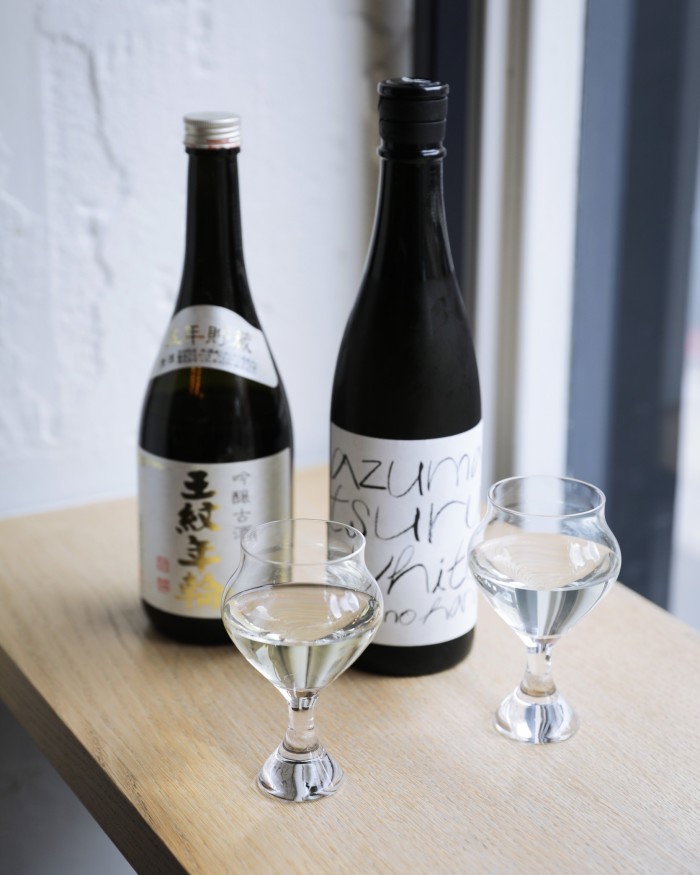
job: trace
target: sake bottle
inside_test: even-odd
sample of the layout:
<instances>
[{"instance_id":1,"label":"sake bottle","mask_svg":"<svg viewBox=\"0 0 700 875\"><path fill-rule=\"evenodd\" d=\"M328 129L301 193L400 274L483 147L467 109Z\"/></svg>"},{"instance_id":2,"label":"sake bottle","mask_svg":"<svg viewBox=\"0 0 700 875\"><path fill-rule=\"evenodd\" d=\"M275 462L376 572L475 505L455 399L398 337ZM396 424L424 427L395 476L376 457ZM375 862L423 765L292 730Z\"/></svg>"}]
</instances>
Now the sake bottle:
<instances>
[{"instance_id":1,"label":"sake bottle","mask_svg":"<svg viewBox=\"0 0 700 875\"><path fill-rule=\"evenodd\" d=\"M153 366L142 409L139 438L139 501L141 594L144 607L154 626L169 637L192 643L222 643L228 639L220 617L221 593L238 564L241 534L252 524L291 516L292 432L287 397L251 297L244 263L239 199L238 156L240 149L240 119L229 112L185 115L185 145L189 158L184 269L175 308Z\"/></svg>"},{"instance_id":2,"label":"sake bottle","mask_svg":"<svg viewBox=\"0 0 700 875\"><path fill-rule=\"evenodd\" d=\"M375 222L362 282L344 333L336 365L331 406L330 517L358 528L367 537L366 560L383 591L385 612L380 632L356 664L372 672L394 675L420 675L447 669L462 660L471 649L477 615L476 587L467 566L467 544L480 516L480 489L482 432L479 378L469 322L451 258L443 199L443 168L448 86L439 82L402 78L379 83L380 178Z\"/></svg>"}]
</instances>

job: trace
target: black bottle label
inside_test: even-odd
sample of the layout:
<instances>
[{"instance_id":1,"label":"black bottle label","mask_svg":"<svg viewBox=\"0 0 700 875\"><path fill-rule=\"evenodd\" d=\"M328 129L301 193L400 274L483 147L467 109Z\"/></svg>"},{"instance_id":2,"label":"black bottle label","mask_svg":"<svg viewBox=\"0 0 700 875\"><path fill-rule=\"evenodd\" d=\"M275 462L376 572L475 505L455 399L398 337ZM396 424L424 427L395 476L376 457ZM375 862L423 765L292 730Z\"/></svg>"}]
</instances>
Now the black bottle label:
<instances>
[{"instance_id":1,"label":"black bottle label","mask_svg":"<svg viewBox=\"0 0 700 875\"><path fill-rule=\"evenodd\" d=\"M193 305L177 312L171 321L156 359L151 378L179 368L207 367L226 371L250 379L270 387L277 387L279 380L267 342L262 331L251 324L236 312L224 307L213 305Z\"/></svg>"},{"instance_id":2,"label":"black bottle label","mask_svg":"<svg viewBox=\"0 0 700 875\"><path fill-rule=\"evenodd\" d=\"M476 624L477 608L476 586L467 565L467 546L480 517L482 423L459 435L423 440L389 440L359 435L331 425L331 518L357 527L367 537L366 562L378 582L384 595L384 621L375 639L376 643L407 647L443 643L466 634Z\"/></svg>"},{"instance_id":3,"label":"black bottle label","mask_svg":"<svg viewBox=\"0 0 700 875\"><path fill-rule=\"evenodd\" d=\"M174 461L139 450L139 495L142 598L149 604L170 614L207 619L219 618L222 593L226 583L237 567L240 556L240 537L248 527L267 521L289 517L291 512L291 452L286 449L274 455L244 462L205 464Z\"/></svg>"}]
</instances>

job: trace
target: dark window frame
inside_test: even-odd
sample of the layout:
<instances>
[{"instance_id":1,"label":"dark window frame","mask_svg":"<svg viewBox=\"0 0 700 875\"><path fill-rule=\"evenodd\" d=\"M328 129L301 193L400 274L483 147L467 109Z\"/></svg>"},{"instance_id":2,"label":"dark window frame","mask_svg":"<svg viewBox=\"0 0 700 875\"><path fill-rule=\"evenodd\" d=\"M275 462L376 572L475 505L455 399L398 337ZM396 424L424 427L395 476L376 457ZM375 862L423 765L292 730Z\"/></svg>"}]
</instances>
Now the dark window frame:
<instances>
[{"instance_id":1,"label":"dark window frame","mask_svg":"<svg viewBox=\"0 0 700 875\"><path fill-rule=\"evenodd\" d=\"M667 608L669 597L684 337L686 320L700 113L700 7L692 0L640 0L611 3L606 0L587 0L570 387L568 472L599 484L608 497L607 517L622 546L624 583L660 605Z\"/></svg>"},{"instance_id":2,"label":"dark window frame","mask_svg":"<svg viewBox=\"0 0 700 875\"><path fill-rule=\"evenodd\" d=\"M472 323L475 309L476 261L480 126L483 56L484 0L415 0L413 35L413 76L446 82L450 86L447 133L445 143L448 155L444 171L445 208L453 259Z\"/></svg>"}]
</instances>

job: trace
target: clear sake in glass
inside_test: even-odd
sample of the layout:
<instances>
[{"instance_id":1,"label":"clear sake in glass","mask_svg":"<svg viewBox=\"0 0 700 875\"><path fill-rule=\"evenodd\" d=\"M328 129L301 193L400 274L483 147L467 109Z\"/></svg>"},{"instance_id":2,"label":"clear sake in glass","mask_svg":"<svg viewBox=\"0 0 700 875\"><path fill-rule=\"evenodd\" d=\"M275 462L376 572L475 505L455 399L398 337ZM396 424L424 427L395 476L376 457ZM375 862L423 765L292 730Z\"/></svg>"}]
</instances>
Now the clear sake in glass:
<instances>
[{"instance_id":1,"label":"clear sake in glass","mask_svg":"<svg viewBox=\"0 0 700 875\"><path fill-rule=\"evenodd\" d=\"M365 539L361 533L350 526L323 520L293 519L267 523L248 529L241 541L241 562L225 589L222 601L222 619L229 636L246 659L278 689L288 703L289 723L284 739L258 772L258 785L264 793L289 801L312 801L334 793L343 781L343 770L319 742L314 724L314 709L319 693L357 659L376 633L382 619L383 609L381 591L364 562Z\"/></svg>"},{"instance_id":2,"label":"clear sake in glass","mask_svg":"<svg viewBox=\"0 0 700 875\"><path fill-rule=\"evenodd\" d=\"M552 743L570 738L579 728L579 718L554 683L551 662L552 646L597 605L618 577L621 561L619 546L604 517L605 497L597 487L576 479L552 476L530 476L505 479L490 488L486 513L472 537L469 548L469 567L489 603L527 646L527 665L521 684L501 704L493 720L498 731L509 738L528 743Z\"/></svg>"}]
</instances>

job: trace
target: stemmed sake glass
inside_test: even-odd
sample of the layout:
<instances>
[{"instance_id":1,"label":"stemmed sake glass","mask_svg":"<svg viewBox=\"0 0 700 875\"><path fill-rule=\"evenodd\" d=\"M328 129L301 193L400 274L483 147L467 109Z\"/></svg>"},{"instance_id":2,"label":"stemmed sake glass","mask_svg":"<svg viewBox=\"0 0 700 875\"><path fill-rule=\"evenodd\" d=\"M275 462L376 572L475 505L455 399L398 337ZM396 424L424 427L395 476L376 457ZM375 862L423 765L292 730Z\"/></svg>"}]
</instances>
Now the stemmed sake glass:
<instances>
[{"instance_id":1,"label":"stemmed sake glass","mask_svg":"<svg viewBox=\"0 0 700 875\"><path fill-rule=\"evenodd\" d=\"M294 519L267 523L249 529L242 538L240 564L224 590L222 601L222 619L229 635L244 657L280 691L288 703L289 723L284 739L258 772L258 786L269 795L291 801L312 801L334 793L343 781L343 770L317 740L313 714L319 692L349 667L371 641L382 619L382 593L364 563L365 537L353 527L322 520Z\"/></svg>"},{"instance_id":2,"label":"stemmed sake glass","mask_svg":"<svg viewBox=\"0 0 700 875\"><path fill-rule=\"evenodd\" d=\"M495 727L506 737L529 743L549 743L568 739L578 730L579 722L576 714L556 686L552 677L551 656L553 645L598 604L618 576L621 560L618 544L604 518L605 497L598 488L582 481L563 477L529 476L506 479L491 486L486 513L469 544L469 567L487 599L527 646L527 665L521 684L502 702L494 718Z\"/></svg>"}]
</instances>

